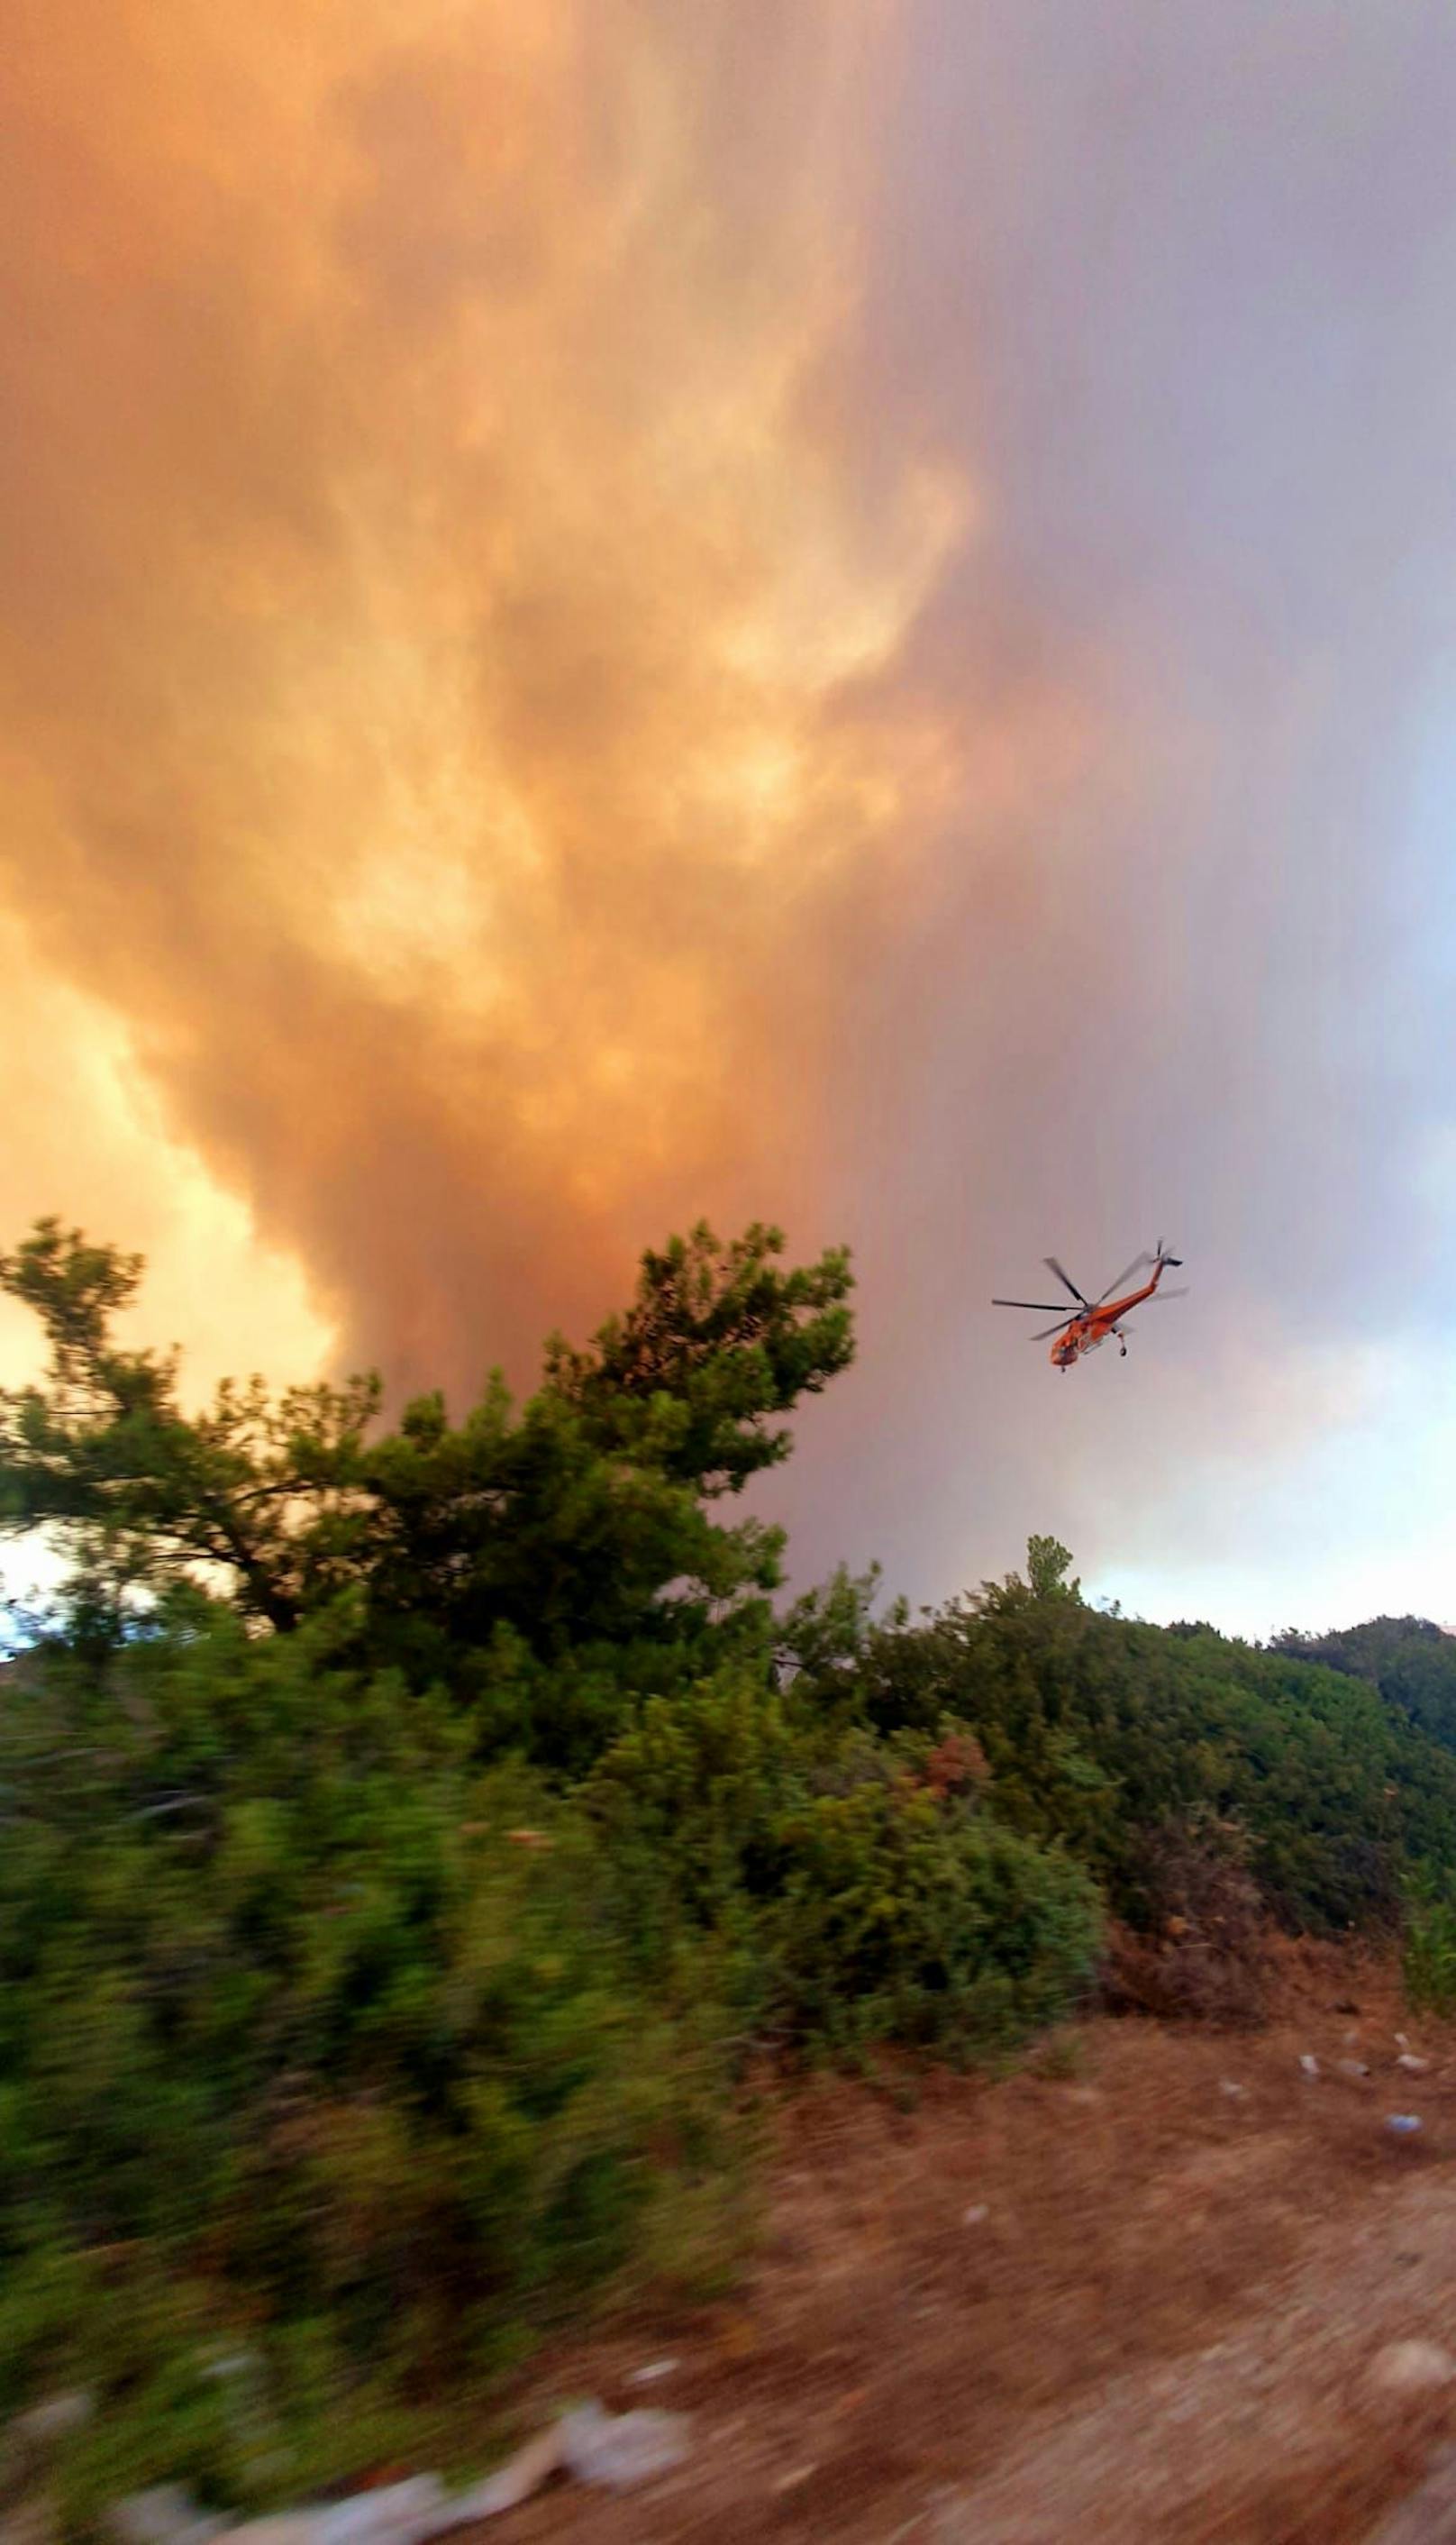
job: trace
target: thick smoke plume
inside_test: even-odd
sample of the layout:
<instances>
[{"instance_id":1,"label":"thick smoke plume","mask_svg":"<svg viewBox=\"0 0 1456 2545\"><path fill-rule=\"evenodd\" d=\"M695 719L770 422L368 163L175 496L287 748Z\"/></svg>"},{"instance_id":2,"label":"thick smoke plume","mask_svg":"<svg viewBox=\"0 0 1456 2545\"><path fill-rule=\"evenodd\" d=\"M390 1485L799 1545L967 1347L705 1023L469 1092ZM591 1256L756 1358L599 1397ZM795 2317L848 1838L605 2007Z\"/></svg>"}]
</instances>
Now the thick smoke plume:
<instances>
[{"instance_id":1,"label":"thick smoke plume","mask_svg":"<svg viewBox=\"0 0 1456 2545\"><path fill-rule=\"evenodd\" d=\"M1451 899L1434 820L1453 541L1456 25L1416 0L1333 12L1325 0L956 6L953 0L309 0L226 15L193 0L44 10L24 4L3 69L0 730L12 1148L7 1224L49 1206L155 1253L163 1300L202 1359L375 1358L396 1387L528 1372L546 1327L589 1323L621 1292L638 1247L694 1216L782 1218L801 1251L844 1236L861 1262L863 1358L778 1492L811 1570L841 1550L936 1592L1011 1559L1027 1527L1060 1527L1090 1565L1249 1567L1249 1488L1380 1400L1432 1313ZM1130 1362L1056 1381L988 1293L1038 1289L1048 1247L1093 1284L1161 1234L1187 1254L1196 1298L1147 1315ZM1306 1519L1275 1500L1270 1581L1321 1580Z\"/></svg>"}]
</instances>

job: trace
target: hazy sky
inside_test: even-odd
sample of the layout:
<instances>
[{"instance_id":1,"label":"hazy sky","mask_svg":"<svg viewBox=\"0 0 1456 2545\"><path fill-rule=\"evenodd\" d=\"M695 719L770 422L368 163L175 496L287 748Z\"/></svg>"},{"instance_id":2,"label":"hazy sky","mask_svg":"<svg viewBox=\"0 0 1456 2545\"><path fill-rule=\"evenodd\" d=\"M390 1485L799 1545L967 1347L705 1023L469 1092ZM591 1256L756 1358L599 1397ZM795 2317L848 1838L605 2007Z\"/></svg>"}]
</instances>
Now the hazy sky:
<instances>
[{"instance_id":1,"label":"hazy sky","mask_svg":"<svg viewBox=\"0 0 1456 2545\"><path fill-rule=\"evenodd\" d=\"M859 1365L812 1415L768 1506L791 1522L799 1574L880 1555L892 1585L934 1598L1013 1563L1029 1529L1057 1530L1097 1593L1254 1632L1406 1607L1456 1617L1449 1531L1456 1427L1445 1284L1456 1256L1456 15L1435 0L20 0L0 62L0 683L1 1236L50 1208L152 1259L147 1332L186 1344L196 1376L379 1362L396 1385L446 1381L457 1405L494 1360L526 1382L547 1328L589 1326L627 1290L637 1250L696 1216L781 1219L798 1253L848 1239L861 1275ZM991 1291L1043 1295L1050 1249L1092 1289L1161 1234L1185 1255L1192 1292L1064 1380ZM0 1372L27 1366L26 1321L5 1314Z\"/></svg>"}]
</instances>

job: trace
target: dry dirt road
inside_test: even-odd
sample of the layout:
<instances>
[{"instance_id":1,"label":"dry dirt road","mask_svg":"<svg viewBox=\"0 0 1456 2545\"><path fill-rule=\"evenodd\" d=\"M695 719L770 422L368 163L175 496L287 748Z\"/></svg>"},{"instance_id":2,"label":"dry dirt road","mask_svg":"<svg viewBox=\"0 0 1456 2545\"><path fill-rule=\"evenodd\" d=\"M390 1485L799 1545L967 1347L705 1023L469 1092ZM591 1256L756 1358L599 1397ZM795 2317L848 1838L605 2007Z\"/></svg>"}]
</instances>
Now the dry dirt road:
<instances>
[{"instance_id":1,"label":"dry dirt road","mask_svg":"<svg viewBox=\"0 0 1456 2545\"><path fill-rule=\"evenodd\" d=\"M1245 2035L1102 2018L1000 2084L932 2077L908 2109L890 2093L836 2082L804 2092L778 2112L767 2233L753 2271L731 2306L689 2319L645 2319L546 2364L522 2402L523 2426L537 2425L559 2397L592 2393L615 2408L656 2402L691 2415L693 2453L682 2470L626 2500L572 2488L550 2491L479 2531L479 2545L730 2545L830 2538L861 2545L1332 2545L1372 2538L1456 2437L1456 2385L1393 2395L1371 2373L1384 2345L1416 2340L1456 2347L1456 2031L1410 2021L1389 1970L1331 1952L1290 1952L1270 2026ZM1420 2513L1411 2533L1456 2540L1456 2513ZM1383 2126L1392 2111L1417 2112L1422 2132L1401 2144ZM1418 2076L1399 2069L1398 2027L1431 2064ZM667 2359L676 2364L644 2391L633 2372Z\"/></svg>"}]
</instances>

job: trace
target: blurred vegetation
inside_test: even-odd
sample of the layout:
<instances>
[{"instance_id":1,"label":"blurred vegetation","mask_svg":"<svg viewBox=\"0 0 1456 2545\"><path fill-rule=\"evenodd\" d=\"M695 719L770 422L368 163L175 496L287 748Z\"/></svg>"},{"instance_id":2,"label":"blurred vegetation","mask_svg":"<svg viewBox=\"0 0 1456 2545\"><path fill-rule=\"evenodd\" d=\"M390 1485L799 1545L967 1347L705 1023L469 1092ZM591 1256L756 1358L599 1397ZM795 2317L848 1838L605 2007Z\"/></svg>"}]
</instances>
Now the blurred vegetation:
<instances>
[{"instance_id":1,"label":"blurred vegetation","mask_svg":"<svg viewBox=\"0 0 1456 2545\"><path fill-rule=\"evenodd\" d=\"M1403 1960L1405 1987L1413 2009L1446 2019L1456 2012L1456 1891L1449 1869L1423 1865L1414 1871L1408 1888Z\"/></svg>"},{"instance_id":2,"label":"blurred vegetation","mask_svg":"<svg viewBox=\"0 0 1456 2545\"><path fill-rule=\"evenodd\" d=\"M70 1557L70 1590L0 1676L0 2413L57 2385L87 2384L107 2407L69 2455L67 2518L80 2531L117 2490L175 2476L220 2505L275 2503L426 2445L449 2455L444 2398L489 2394L526 2351L603 2298L651 2283L701 2300L727 2285L751 2228L753 2085L774 2061L864 2060L894 2044L952 2061L1001 2059L1072 2012L1093 1985L1110 1916L1155 1966L1166 1930L1197 1930L1204 2011L1233 2006L1209 1975L1232 1925L1338 1931L1406 1922L1412 1993L1430 2006L1456 2004L1454 1646L1414 1620L1259 1650L1199 1627L1157 1629L1089 1607L1056 1541L1032 1538L1025 1572L916 1617L847 1573L783 1607L780 1533L723 1512L738 1490L788 1452L787 1416L851 1359L850 1268L840 1251L791 1270L772 1228L722 1245L703 1227L645 1258L634 1303L582 1351L551 1342L539 1389L518 1407L497 1375L458 1423L430 1395L386 1425L374 1379L271 1395L256 1381L187 1411L175 1358L121 1346L114 1321L137 1290L137 1263L47 1221L0 1265L0 1284L36 1309L49 1346L45 1377L0 1399L0 1529L43 1529Z\"/></svg>"}]
</instances>

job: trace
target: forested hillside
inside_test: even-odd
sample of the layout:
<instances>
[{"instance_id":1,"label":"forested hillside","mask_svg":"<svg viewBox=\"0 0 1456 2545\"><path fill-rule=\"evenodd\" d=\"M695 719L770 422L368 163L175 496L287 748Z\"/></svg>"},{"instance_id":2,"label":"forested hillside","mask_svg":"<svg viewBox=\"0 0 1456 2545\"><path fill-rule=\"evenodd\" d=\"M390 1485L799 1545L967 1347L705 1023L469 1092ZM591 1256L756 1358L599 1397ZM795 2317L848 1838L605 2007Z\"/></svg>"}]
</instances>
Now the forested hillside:
<instances>
[{"instance_id":1,"label":"forested hillside","mask_svg":"<svg viewBox=\"0 0 1456 2545\"><path fill-rule=\"evenodd\" d=\"M1313 1635L1291 1630L1274 1639L1276 1651L1330 1668L1366 1682L1391 1705L1448 1748L1456 1749L1456 1635L1425 1618L1382 1616L1350 1629Z\"/></svg>"}]
</instances>

